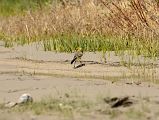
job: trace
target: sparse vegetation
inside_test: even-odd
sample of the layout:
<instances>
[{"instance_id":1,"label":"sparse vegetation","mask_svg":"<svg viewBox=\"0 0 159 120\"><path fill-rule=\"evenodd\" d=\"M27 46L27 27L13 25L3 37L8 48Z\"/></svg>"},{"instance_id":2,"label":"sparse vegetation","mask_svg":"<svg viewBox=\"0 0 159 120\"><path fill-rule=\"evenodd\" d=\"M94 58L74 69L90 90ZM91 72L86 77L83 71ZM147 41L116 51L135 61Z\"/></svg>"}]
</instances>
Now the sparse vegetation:
<instances>
[{"instance_id":1,"label":"sparse vegetation","mask_svg":"<svg viewBox=\"0 0 159 120\"><path fill-rule=\"evenodd\" d=\"M126 113L126 114L128 118L137 119L142 119L145 115L143 114L145 113L139 110L134 109L136 108L130 108Z\"/></svg>"},{"instance_id":2,"label":"sparse vegetation","mask_svg":"<svg viewBox=\"0 0 159 120\"><path fill-rule=\"evenodd\" d=\"M50 3L53 0L0 0L0 16L6 17L13 16L18 14L21 15L26 14L24 13L30 10L32 10L33 11L38 9L38 10Z\"/></svg>"},{"instance_id":3,"label":"sparse vegetation","mask_svg":"<svg viewBox=\"0 0 159 120\"><path fill-rule=\"evenodd\" d=\"M126 70L118 76L113 75L109 77L109 70L104 72L108 74L93 74L85 69L74 71L74 74L67 74L70 69L67 69L61 73L57 74L61 69L56 68L57 72L54 73L52 69L47 69L44 67L34 68L30 67L28 71L21 64L20 71L23 71L22 75L26 72L30 73L33 75L51 75L60 77L64 76L65 77L94 78L111 80L113 83L119 80L128 79L134 81L134 80L149 81L156 83L158 83L158 64L154 63L158 61L159 55L159 1L157 0L95 0L97 1L89 0L83 0L83 2L74 0L8 0L0 0L0 40L5 41L5 47L11 47L15 45L23 45L38 42L42 44L45 51L66 52L73 52L77 47L81 47L84 51L91 52L102 52L102 56L104 59L103 65L107 65L107 58L104 57L112 53L119 56L121 60L119 64L129 68L129 74ZM30 111L37 115L44 114L61 113L64 115L73 117L74 112L85 113L85 111L108 115L111 119L119 117L121 115L125 115L129 118L136 119L142 119L147 113L151 112L149 108L143 104L140 110L133 108L131 108L125 112L121 111L118 109L105 108L96 112L93 107L97 104L89 101L81 100L70 100L66 98L60 99L49 98L40 101L22 105L18 105L15 107L10 109L6 109L3 104L0 104L0 110L6 110L10 112L23 112ZM40 69L46 69L45 73L38 71ZM24 59L27 60L26 56L24 54ZM103 102L99 103L103 107ZM118 72L122 72L120 68ZM66 70L67 70L66 74L63 74ZM53 64L48 64L48 66Z\"/></svg>"},{"instance_id":4,"label":"sparse vegetation","mask_svg":"<svg viewBox=\"0 0 159 120\"><path fill-rule=\"evenodd\" d=\"M151 2L153 0L145 0L144 2L132 0L130 1L117 1L115 0L110 2L101 0L99 0L96 4L91 1L84 2L80 4L74 1L70 2L55 2L58 4L55 4L51 1L48 0L39 2L35 1L35 3L31 1L27 4L34 7L34 4L39 6L43 3L47 3L44 8L38 9L34 11L30 9L25 9L26 13L23 15L16 15L11 17L3 18L0 24L0 38L6 42L6 47L12 46L14 41L15 42L23 45L24 44L36 41L43 41L45 51L46 50L53 50L63 52L72 52L77 46L81 46L85 51L103 51L104 53L107 51L116 51L117 53L121 53L120 51L130 50L132 55L143 55L147 57L156 57L159 55L158 30L158 15L157 11L158 7L157 1ZM21 2L17 1L16 4L26 4ZM10 6L14 3L8 2ZM18 5L14 8L20 9ZM7 7L6 3L3 5Z\"/></svg>"},{"instance_id":5,"label":"sparse vegetation","mask_svg":"<svg viewBox=\"0 0 159 120\"><path fill-rule=\"evenodd\" d=\"M0 107L0 109L6 110L12 112L21 112L19 113L31 111L33 113L37 115L44 114L48 114L61 113L65 116L69 116L69 117L73 116L74 112L80 112L81 108L83 110L89 110L92 106L93 108L93 103L89 102L91 101L79 100L71 100L66 98L64 99L60 99L50 98L51 97L40 100L42 101L30 103L19 105L10 109L6 109L3 104L0 106L4 106L2 107Z\"/></svg>"}]
</instances>

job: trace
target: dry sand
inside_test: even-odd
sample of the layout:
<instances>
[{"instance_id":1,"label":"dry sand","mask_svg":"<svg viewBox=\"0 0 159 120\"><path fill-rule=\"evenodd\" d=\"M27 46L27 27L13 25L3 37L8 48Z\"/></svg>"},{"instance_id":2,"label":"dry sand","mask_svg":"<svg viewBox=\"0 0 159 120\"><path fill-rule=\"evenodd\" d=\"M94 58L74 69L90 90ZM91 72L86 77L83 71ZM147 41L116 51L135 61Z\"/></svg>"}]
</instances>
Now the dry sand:
<instances>
[{"instance_id":1,"label":"dry sand","mask_svg":"<svg viewBox=\"0 0 159 120\"><path fill-rule=\"evenodd\" d=\"M118 97L127 95L130 96L134 96L142 98L149 98L153 101L159 101L159 85L151 83L155 81L147 82L144 81L145 78L140 77L140 79L134 79L134 73L131 69L119 65L120 61L119 57L115 56L113 51L106 64L101 64L102 62L101 53L84 53L83 59L86 65L77 69L73 69L73 65L70 65L70 61L73 57L73 53L71 54L63 53L47 52L43 51L42 46L33 44L34 45L19 46L11 48L3 48L3 41L0 44L0 104L9 101L16 101L21 94L26 93L30 93L33 97L36 102L47 96L52 96L58 98L62 96L66 93L71 94L82 96L86 99L91 100L96 100L96 98L100 96L107 97ZM58 116L44 115L36 116L29 113L17 114L19 113L6 113L0 110L0 120L50 120L54 120L65 119ZM92 114L88 116L79 116L74 119L79 119L91 120L104 120L109 116L97 115ZM159 74L159 69L157 66L155 69L156 72L155 77L158 78ZM132 83L137 80L142 83L139 85ZM158 118L152 115L153 116L151 119L157 120ZM152 60L147 61L149 64L153 62ZM154 62L158 65L158 61ZM131 84L125 84L129 82ZM151 112L153 113L153 109Z\"/></svg>"}]
</instances>

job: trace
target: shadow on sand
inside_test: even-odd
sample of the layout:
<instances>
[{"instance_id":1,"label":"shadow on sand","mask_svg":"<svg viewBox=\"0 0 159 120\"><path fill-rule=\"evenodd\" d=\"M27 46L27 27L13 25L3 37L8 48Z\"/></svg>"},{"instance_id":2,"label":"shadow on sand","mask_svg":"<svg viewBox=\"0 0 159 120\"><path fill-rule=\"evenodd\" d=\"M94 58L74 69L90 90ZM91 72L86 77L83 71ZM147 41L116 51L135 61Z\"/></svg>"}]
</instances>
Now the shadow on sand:
<instances>
[{"instance_id":1,"label":"shadow on sand","mask_svg":"<svg viewBox=\"0 0 159 120\"><path fill-rule=\"evenodd\" d=\"M85 66L85 64L81 64L75 67L73 68L75 69Z\"/></svg>"}]
</instances>

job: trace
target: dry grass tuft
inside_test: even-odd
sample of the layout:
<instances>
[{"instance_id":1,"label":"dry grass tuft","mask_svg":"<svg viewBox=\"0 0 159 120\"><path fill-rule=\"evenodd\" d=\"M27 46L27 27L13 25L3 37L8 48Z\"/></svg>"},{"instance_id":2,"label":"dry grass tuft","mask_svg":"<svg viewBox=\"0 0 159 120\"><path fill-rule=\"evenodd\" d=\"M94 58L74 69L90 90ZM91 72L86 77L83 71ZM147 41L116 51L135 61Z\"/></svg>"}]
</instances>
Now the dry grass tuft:
<instances>
[{"instance_id":1,"label":"dry grass tuft","mask_svg":"<svg viewBox=\"0 0 159 120\"><path fill-rule=\"evenodd\" d=\"M29 43L35 41L45 40L44 45L46 50L68 51L72 51L72 38L74 43L73 48L77 46L81 46L88 51L92 51L93 48L88 46L92 46L94 41L96 47L94 50L102 51L106 52L107 51L106 47L110 46L109 51L112 50L118 51L119 50L124 50L128 48L132 50L136 50L138 54L145 53L146 50L146 56L158 56L159 50L158 51L159 45L158 41L159 31L159 2L155 0L126 0L122 1L116 0L110 1L98 0L95 2L92 0L87 0L83 2L74 1L70 2L63 0L60 2L52 2L52 4L48 4L47 7L44 7L35 11L29 10L26 13L26 14L7 17L0 17L0 38L6 41L6 46L12 46L11 42L15 41L21 44ZM95 40L97 37L107 41L109 42L102 42L99 39ZM77 40L80 39L86 39L81 42ZM52 45L54 47L47 48ZM70 50L66 49L68 46ZM86 40L89 38L90 36L90 40ZM104 44L104 46L100 45Z\"/></svg>"}]
</instances>

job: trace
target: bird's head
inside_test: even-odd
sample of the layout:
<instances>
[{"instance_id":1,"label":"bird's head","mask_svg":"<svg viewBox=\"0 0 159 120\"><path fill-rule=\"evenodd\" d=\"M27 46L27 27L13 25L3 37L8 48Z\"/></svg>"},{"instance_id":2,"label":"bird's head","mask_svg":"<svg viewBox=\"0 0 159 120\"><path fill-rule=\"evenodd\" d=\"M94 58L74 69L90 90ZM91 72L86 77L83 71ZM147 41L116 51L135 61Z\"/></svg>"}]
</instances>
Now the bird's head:
<instances>
[{"instance_id":1,"label":"bird's head","mask_svg":"<svg viewBox=\"0 0 159 120\"><path fill-rule=\"evenodd\" d=\"M77 51L82 51L82 48L81 47L77 47L76 50Z\"/></svg>"}]
</instances>

